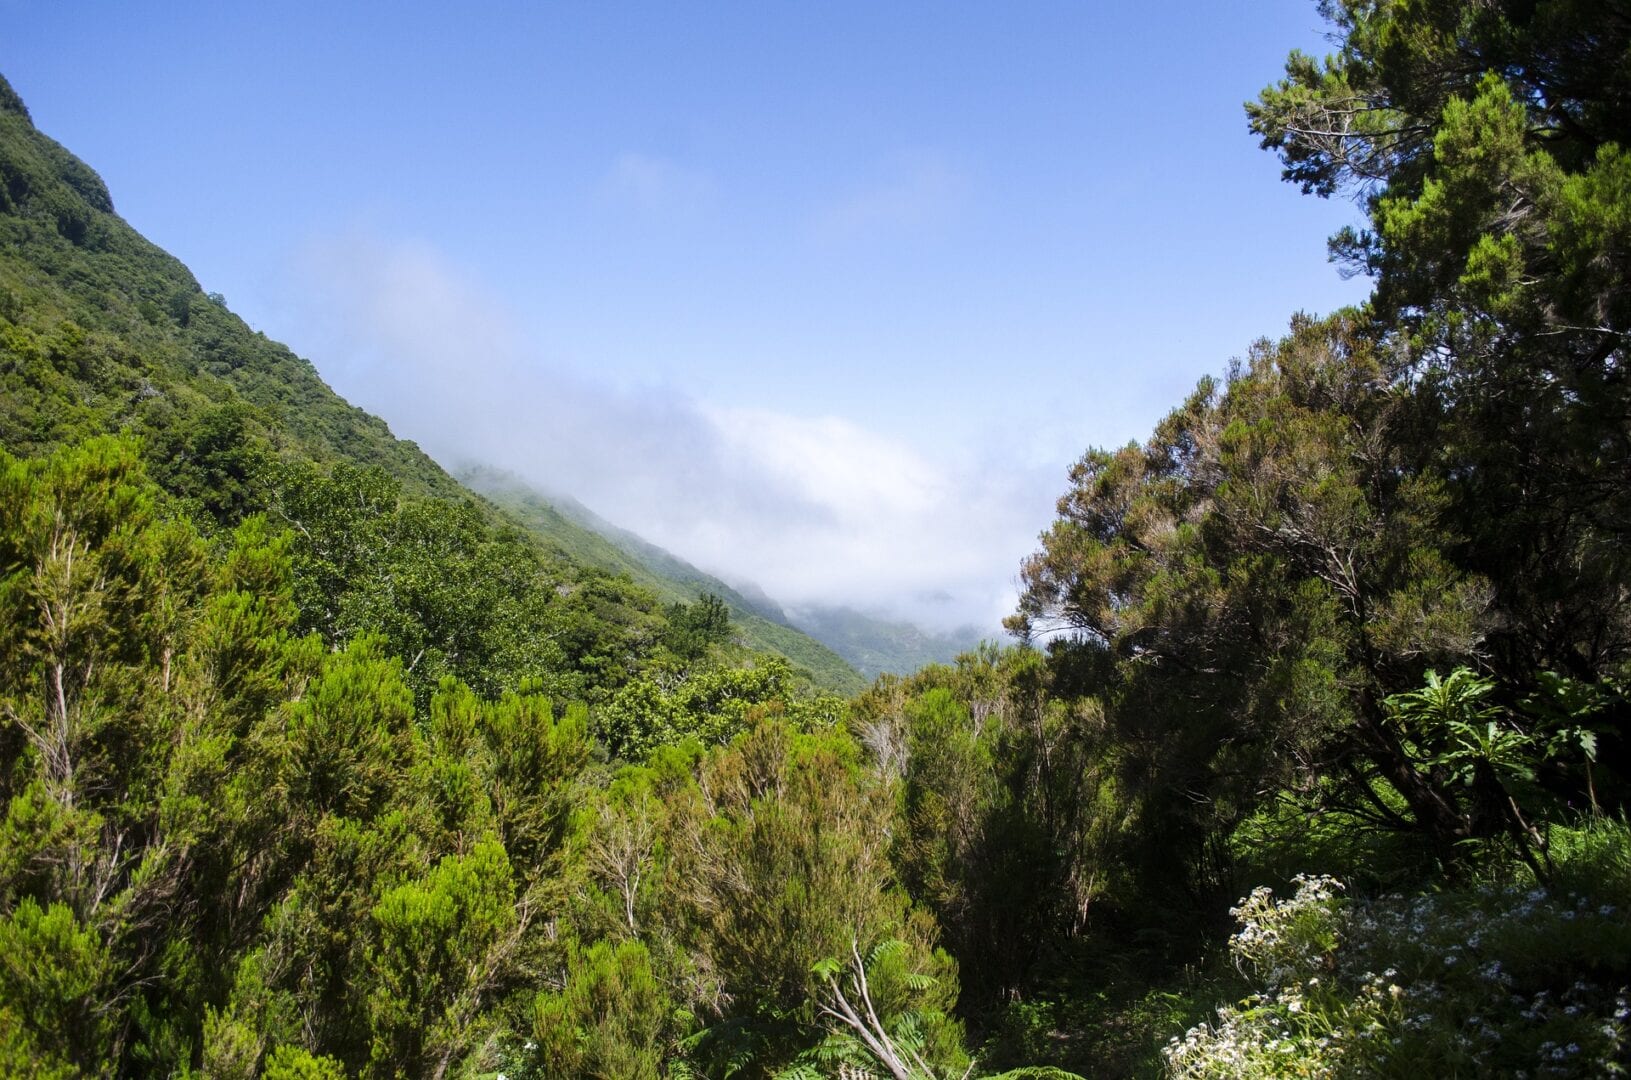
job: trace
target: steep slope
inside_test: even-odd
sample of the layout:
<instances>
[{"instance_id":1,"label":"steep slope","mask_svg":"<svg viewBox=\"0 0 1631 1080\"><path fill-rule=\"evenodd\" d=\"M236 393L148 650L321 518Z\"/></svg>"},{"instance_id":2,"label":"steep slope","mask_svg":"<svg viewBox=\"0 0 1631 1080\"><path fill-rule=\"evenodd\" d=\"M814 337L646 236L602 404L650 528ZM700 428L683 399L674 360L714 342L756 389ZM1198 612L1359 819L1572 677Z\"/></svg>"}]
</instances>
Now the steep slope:
<instances>
[{"instance_id":1,"label":"steep slope","mask_svg":"<svg viewBox=\"0 0 1631 1080\"><path fill-rule=\"evenodd\" d=\"M885 673L904 676L931 664L950 664L960 655L978 647L984 637L994 640L1000 636L994 631L983 636L976 627L936 633L907 622L872 615L846 607L813 605L797 608L788 614L793 625L831 648L869 678Z\"/></svg>"},{"instance_id":2,"label":"steep slope","mask_svg":"<svg viewBox=\"0 0 1631 1080\"><path fill-rule=\"evenodd\" d=\"M173 257L145 239L116 214L107 188L93 170L35 127L22 100L0 76L0 449L30 458L102 433L138 436L148 472L204 522L227 528L252 511L273 510L287 519L291 505L264 482L269 467L313 466L300 485L337 466L380 469L390 484L348 476L323 489L329 497L366 495L378 520L350 523L321 508L335 538L363 527L385 530L381 545L405 557L417 546L403 531L423 527L423 516L403 518L386 503L431 499L465 508L439 511L435 544L458 532L466 553L504 547L510 562L542 559L535 584L510 586L517 604L526 588L545 588L582 607L570 634L554 629L545 637L580 639L577 660L594 679L628 667L622 654L647 647L663 617L656 601L687 602L713 586L677 592L632 560L619 560L585 542L590 533L563 543L559 526L536 513L515 518L467 490L411 442L394 438L384 421L348 404L324 383L310 362L250 328ZM822 688L853 693L864 683L841 659L795 629L761 620L738 598L730 598L744 623L742 635L751 649L782 653ZM373 612L402 589L449 575L415 572L411 583L389 578L403 567L379 567L378 596L360 597L357 582L329 573L331 602L349 588L348 604ZM406 664L425 654L416 633L404 635ZM522 556L505 531L524 533L535 554ZM612 649L599 632L612 622L621 627ZM425 605L443 610L456 598L426 596ZM306 513L320 513L305 491Z\"/></svg>"},{"instance_id":3,"label":"steep slope","mask_svg":"<svg viewBox=\"0 0 1631 1080\"><path fill-rule=\"evenodd\" d=\"M752 649L778 652L810 673L816 684L845 694L863 690L867 673L852 666L842 654L790 624L782 611L766 598L751 597L634 534L604 521L576 500L558 496L545 497L513 475L479 467L459 474L467 485L491 499L530 532L542 538L567 557L612 573L624 574L668 603L691 603L704 594L713 594L726 603L741 640Z\"/></svg>"},{"instance_id":4,"label":"steep slope","mask_svg":"<svg viewBox=\"0 0 1631 1080\"><path fill-rule=\"evenodd\" d=\"M324 383L309 362L250 328L215 296L205 294L186 266L142 237L116 214L108 190L95 172L33 126L25 105L0 77L0 318L0 446L27 455L94 433L121 431L142 435L155 463L188 454L208 418L233 405L228 421L269 440L278 450L329 463L342 460L380 467L414 493L457 498L459 486L412 443L393 438L383 421L343 401Z\"/></svg>"},{"instance_id":5,"label":"steep slope","mask_svg":"<svg viewBox=\"0 0 1631 1080\"><path fill-rule=\"evenodd\" d=\"M750 644L779 651L814 671L831 672L835 659L869 679L884 673L905 675L931 663L950 663L959 655L978 646L983 635L974 627L936 634L906 622L874 616L847 607L814 605L788 612L762 591L744 586L732 587L632 532L610 523L570 496L541 494L513 475L486 468L472 468L459 473L462 482L493 499L573 558L615 573L625 573L669 602L688 602L707 592L723 598ZM821 651L809 648L801 638L813 639Z\"/></svg>"}]
</instances>

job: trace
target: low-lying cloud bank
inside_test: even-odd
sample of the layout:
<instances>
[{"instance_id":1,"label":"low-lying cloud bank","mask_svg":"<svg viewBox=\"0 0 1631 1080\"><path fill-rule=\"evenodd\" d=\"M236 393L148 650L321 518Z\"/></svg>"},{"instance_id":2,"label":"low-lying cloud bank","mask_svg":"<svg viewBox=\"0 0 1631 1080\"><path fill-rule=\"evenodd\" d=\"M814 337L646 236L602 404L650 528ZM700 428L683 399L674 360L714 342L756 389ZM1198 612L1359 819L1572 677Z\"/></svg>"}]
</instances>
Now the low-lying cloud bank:
<instances>
[{"instance_id":1,"label":"low-lying cloud bank","mask_svg":"<svg viewBox=\"0 0 1631 1080\"><path fill-rule=\"evenodd\" d=\"M300 294L312 340L299 342L334 388L451 467L480 462L510 470L546 491L569 493L605 517L730 582L753 582L785 605L840 605L885 612L940 630L972 624L993 635L1012 605L1019 560L1032 549L1062 485L1063 461L1042 470L978 449L974 432L948 435L944 445L928 449L836 416L803 416L774 407L723 407L691 397L683 386L621 387L548 355L548 344L524 340L514 319L429 247L385 244L355 236L312 248Z\"/></svg>"}]
</instances>

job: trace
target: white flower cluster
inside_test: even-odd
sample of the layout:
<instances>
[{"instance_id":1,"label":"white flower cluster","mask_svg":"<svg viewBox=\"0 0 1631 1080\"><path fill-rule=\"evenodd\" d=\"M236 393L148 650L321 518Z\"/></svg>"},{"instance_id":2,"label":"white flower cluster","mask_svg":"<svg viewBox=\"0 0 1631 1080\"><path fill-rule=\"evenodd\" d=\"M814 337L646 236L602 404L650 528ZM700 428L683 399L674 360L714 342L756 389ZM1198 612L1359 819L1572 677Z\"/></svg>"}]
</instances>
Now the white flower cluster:
<instances>
[{"instance_id":1,"label":"white flower cluster","mask_svg":"<svg viewBox=\"0 0 1631 1080\"><path fill-rule=\"evenodd\" d=\"M1256 974L1268 984L1264 992L1249 997L1237 1007L1219 1007L1215 1023L1192 1028L1182 1037L1173 1037L1164 1051L1170 1074L1183 1078L1337 1077L1350 1039L1371 1037L1380 1025L1366 1025L1357 1030L1328 1023L1332 992L1322 974L1330 970L1339 941L1339 906L1343 883L1327 876L1295 878L1297 890L1293 897L1278 901L1268 887L1259 887L1230 912L1241 925L1229 944L1237 965ZM1385 1009L1387 993L1380 982L1366 988L1366 996Z\"/></svg>"},{"instance_id":2,"label":"white flower cluster","mask_svg":"<svg viewBox=\"0 0 1631 1080\"><path fill-rule=\"evenodd\" d=\"M1241 926L1230 942L1231 953L1242 967L1250 966L1273 987L1301 972L1316 967L1334 952L1338 943L1336 909L1344 885L1333 877L1300 875L1294 881L1297 890L1292 898L1276 901L1270 888L1259 887L1229 912Z\"/></svg>"},{"instance_id":3,"label":"white flower cluster","mask_svg":"<svg viewBox=\"0 0 1631 1080\"><path fill-rule=\"evenodd\" d=\"M1303 877L1293 897L1279 900L1266 888L1257 889L1232 911L1241 924L1230 945L1238 968L1258 979L1261 990L1235 1006L1218 1008L1214 1021L1172 1039L1165 1050L1169 1073L1180 1078L1337 1077L1395 1074L1405 1062L1426 1070L1422 1075L1625 1076L1631 1056L1626 987L1614 993L1573 970L1593 961L1599 945L1621 950L1629 932L1611 905L1554 897L1545 890L1486 887L1476 892L1345 902L1342 883L1328 877Z\"/></svg>"}]
</instances>

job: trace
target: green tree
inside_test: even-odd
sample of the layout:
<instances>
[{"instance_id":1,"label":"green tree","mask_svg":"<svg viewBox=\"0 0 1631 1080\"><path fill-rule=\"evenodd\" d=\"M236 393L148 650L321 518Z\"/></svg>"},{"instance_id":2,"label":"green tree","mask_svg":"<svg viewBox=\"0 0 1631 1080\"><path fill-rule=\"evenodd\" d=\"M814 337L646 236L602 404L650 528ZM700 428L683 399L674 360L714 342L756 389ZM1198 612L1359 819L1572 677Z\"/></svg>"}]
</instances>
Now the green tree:
<instances>
[{"instance_id":1,"label":"green tree","mask_svg":"<svg viewBox=\"0 0 1631 1080\"><path fill-rule=\"evenodd\" d=\"M1544 668L1592 681L1631 655L1631 628L1623 605L1604 601L1625 589L1631 569L1623 539L1631 522L1631 451L1623 421L1631 402L1624 373L1631 314L1627 253L1631 230L1631 160L1626 145L1631 27L1624 4L1569 0L1488 3L1327 1L1321 11L1334 22L1337 51L1322 61L1293 53L1284 79L1248 108L1253 128L1284 161L1286 178L1322 195L1352 191L1368 214L1369 228L1338 233L1332 250L1377 281L1366 314L1389 359L1385 375L1420 401L1435 421L1419 435L1440 450L1436 464L1464 540L1455 553L1460 564L1491 579L1502 618L1492 627L1485 649L1501 676L1515 681Z\"/></svg>"},{"instance_id":2,"label":"green tree","mask_svg":"<svg viewBox=\"0 0 1631 1080\"><path fill-rule=\"evenodd\" d=\"M106 438L37 462L18 462L0 454L0 634L0 715L4 722L0 775L9 803L0 834L0 907L9 912L20 976L41 981L12 987L35 1024L67 1023L77 1009L97 1015L103 1055L81 1039L88 1031L36 1029L41 1051L95 1070L112 1066L136 1036L129 1003L162 974L172 903L185 878L188 852L199 839L199 823L176 802L190 793L184 773L188 752L173 742L191 691L176 675L176 657L186 644L190 610L205 588L203 547L188 526L162 519L130 443ZM101 983L93 1001L49 1000L74 985L87 994L92 970Z\"/></svg>"},{"instance_id":3,"label":"green tree","mask_svg":"<svg viewBox=\"0 0 1631 1080\"><path fill-rule=\"evenodd\" d=\"M56 902L44 909L31 897L26 897L0 923L0 1059L19 1075L112 1075L115 1063L103 1052L118 1036L118 1020L102 1007L113 990L114 964L100 933L81 925L67 906Z\"/></svg>"},{"instance_id":4,"label":"green tree","mask_svg":"<svg viewBox=\"0 0 1631 1080\"><path fill-rule=\"evenodd\" d=\"M729 611L723 600L711 593L705 593L692 604L672 604L666 611L667 624L663 637L664 644L684 662L694 662L703 658L711 647L728 643L732 633Z\"/></svg>"},{"instance_id":5,"label":"green tree","mask_svg":"<svg viewBox=\"0 0 1631 1080\"><path fill-rule=\"evenodd\" d=\"M692 668L676 676L659 669L633 679L593 713L596 733L614 755L627 760L639 760L657 747L695 738L709 745L723 744L748 729L759 716L780 715L811 724L831 723L842 709L842 702L829 696L804 697L797 693L790 664L778 656L757 656L749 666L718 665Z\"/></svg>"},{"instance_id":6,"label":"green tree","mask_svg":"<svg viewBox=\"0 0 1631 1080\"><path fill-rule=\"evenodd\" d=\"M668 1044L673 1008L667 992L654 974L646 947L637 941L618 943L599 942L569 955L564 989L540 992L533 1001L530 1061L542 1077L573 1076L602 1080L659 1080L673 1048Z\"/></svg>"},{"instance_id":7,"label":"green tree","mask_svg":"<svg viewBox=\"0 0 1631 1080\"><path fill-rule=\"evenodd\" d=\"M820 1003L830 1001L830 974L823 962L897 938L905 943L899 962L919 977L923 1054L938 1066L962 1063L961 1030L950 1014L957 995L955 963L934 946L934 922L899 893L888 850L892 792L866 769L858 746L839 729L804 734L769 719L699 762L696 784L676 793L671 879L685 916L683 936L702 957L695 1008L710 1021L687 1045L701 1062L751 1061L762 1072L821 1043L831 1031L821 1018Z\"/></svg>"},{"instance_id":8,"label":"green tree","mask_svg":"<svg viewBox=\"0 0 1631 1080\"><path fill-rule=\"evenodd\" d=\"M338 464L326 473L310 463L297 463L273 472L269 518L293 531L294 595L302 630L318 633L329 644L342 645L362 635L380 636L388 653L400 658L418 710L423 711L443 678L453 676L487 698L532 685L562 699L598 699L618 689L644 662L662 625L651 600L614 578L547 561L534 544L516 532L495 526L477 503L406 498L401 485L380 469Z\"/></svg>"},{"instance_id":9,"label":"green tree","mask_svg":"<svg viewBox=\"0 0 1631 1080\"><path fill-rule=\"evenodd\" d=\"M493 840L477 844L468 855L444 857L425 879L405 883L386 892L372 912L380 941L368 958L375 982L369 998L370 1023L373 1030L372 1071L376 1076L442 1077L460 1055L482 1041L476 1032L493 1022L485 1004L507 972L505 962L521 937L511 866L502 846Z\"/></svg>"},{"instance_id":10,"label":"green tree","mask_svg":"<svg viewBox=\"0 0 1631 1080\"><path fill-rule=\"evenodd\" d=\"M951 667L932 667L901 683L883 683L857 704L855 724L881 772L898 770L902 783L892 859L911 895L935 914L948 948L958 959L965 1011L980 1012L1023 993L1037 967L1083 932L1087 912L1110 888L1114 864L1105 843L1108 823L1096 817L1097 799L1106 789L1106 758L1115 749L1093 737L1103 715L1095 699L1058 699L1042 656L1034 650L986 648Z\"/></svg>"}]
</instances>

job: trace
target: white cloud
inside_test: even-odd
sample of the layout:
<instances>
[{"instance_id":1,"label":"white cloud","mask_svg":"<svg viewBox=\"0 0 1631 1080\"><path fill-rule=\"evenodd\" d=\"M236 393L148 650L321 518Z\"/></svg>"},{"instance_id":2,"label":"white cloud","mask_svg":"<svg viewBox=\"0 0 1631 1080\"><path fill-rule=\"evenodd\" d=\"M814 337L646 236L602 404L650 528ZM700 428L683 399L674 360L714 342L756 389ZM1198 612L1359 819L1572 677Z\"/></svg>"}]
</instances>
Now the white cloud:
<instances>
[{"instance_id":1,"label":"white cloud","mask_svg":"<svg viewBox=\"0 0 1631 1080\"><path fill-rule=\"evenodd\" d=\"M512 319L436 253L418 245L384 245L354 236L313 250L306 291L327 309L325 340L312 342L320 371L346 398L384 417L399 436L414 439L445 465L480 462L511 470L547 490L569 493L609 519L730 581L756 583L785 605L842 604L885 612L941 629L972 622L991 633L1011 607L1018 562L1033 546L1059 484L1059 472L980 457L954 438L931 452L836 416L801 416L777 408L718 408L673 387L620 388L569 369L515 331Z\"/></svg>"}]
</instances>

